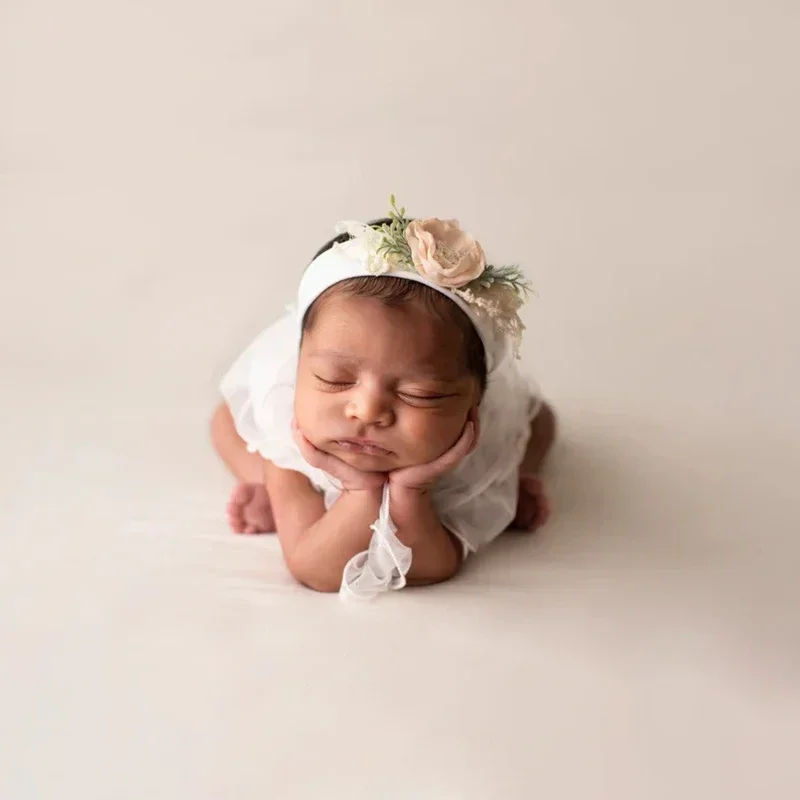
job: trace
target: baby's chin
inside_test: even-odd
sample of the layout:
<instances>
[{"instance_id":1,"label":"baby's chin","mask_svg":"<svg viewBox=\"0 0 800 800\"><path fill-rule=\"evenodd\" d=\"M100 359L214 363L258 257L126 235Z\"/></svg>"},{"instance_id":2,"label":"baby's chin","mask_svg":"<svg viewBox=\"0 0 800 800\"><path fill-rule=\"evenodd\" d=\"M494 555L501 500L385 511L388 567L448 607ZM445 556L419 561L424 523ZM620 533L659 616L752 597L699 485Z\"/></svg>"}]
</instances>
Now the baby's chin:
<instances>
[{"instance_id":1,"label":"baby's chin","mask_svg":"<svg viewBox=\"0 0 800 800\"><path fill-rule=\"evenodd\" d=\"M330 452L346 464L362 472L376 472L387 473L397 470L428 463L436 459L436 455L412 457L407 454L402 455L393 453L389 455L376 455L348 452L335 448L331 448Z\"/></svg>"},{"instance_id":2,"label":"baby's chin","mask_svg":"<svg viewBox=\"0 0 800 800\"><path fill-rule=\"evenodd\" d=\"M402 455L392 452L383 454L356 452L343 447L335 442L328 442L323 449L349 466L363 472L377 472L386 473L422 462L415 462Z\"/></svg>"},{"instance_id":3,"label":"baby's chin","mask_svg":"<svg viewBox=\"0 0 800 800\"><path fill-rule=\"evenodd\" d=\"M387 473L403 466L394 455L390 456L361 454L350 453L334 452L333 454L342 461L348 465L362 472L376 472Z\"/></svg>"}]
</instances>

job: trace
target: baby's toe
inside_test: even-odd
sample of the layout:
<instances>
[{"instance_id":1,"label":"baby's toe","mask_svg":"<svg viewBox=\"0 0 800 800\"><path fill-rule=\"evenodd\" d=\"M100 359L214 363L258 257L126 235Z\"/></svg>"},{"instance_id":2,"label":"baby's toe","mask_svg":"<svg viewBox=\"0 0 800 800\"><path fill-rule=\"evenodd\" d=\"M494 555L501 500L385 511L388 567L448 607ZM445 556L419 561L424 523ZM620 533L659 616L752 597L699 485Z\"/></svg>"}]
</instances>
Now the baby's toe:
<instances>
[{"instance_id":1,"label":"baby's toe","mask_svg":"<svg viewBox=\"0 0 800 800\"><path fill-rule=\"evenodd\" d=\"M252 500L253 494L253 484L241 483L233 491L231 495L226 509L229 525L232 531L236 533L245 533L248 524L245 516L245 512L248 504Z\"/></svg>"},{"instance_id":2,"label":"baby's toe","mask_svg":"<svg viewBox=\"0 0 800 800\"><path fill-rule=\"evenodd\" d=\"M535 507L531 502L530 498L525 492L520 492L516 516L512 524L513 527L519 530L528 530L533 522L535 513Z\"/></svg>"},{"instance_id":3,"label":"baby's toe","mask_svg":"<svg viewBox=\"0 0 800 800\"><path fill-rule=\"evenodd\" d=\"M537 508L536 503L528 499L522 512L519 525L520 529L529 531L535 528L537 517Z\"/></svg>"},{"instance_id":4,"label":"baby's toe","mask_svg":"<svg viewBox=\"0 0 800 800\"><path fill-rule=\"evenodd\" d=\"M517 516L513 525L519 529L531 531L537 529L545 524L549 516L549 505L541 479L532 475L521 475L520 480Z\"/></svg>"},{"instance_id":5,"label":"baby's toe","mask_svg":"<svg viewBox=\"0 0 800 800\"><path fill-rule=\"evenodd\" d=\"M234 533L241 533L245 532L245 522L240 510L234 509L229 509L228 516L228 520L229 526Z\"/></svg>"},{"instance_id":6,"label":"baby's toe","mask_svg":"<svg viewBox=\"0 0 800 800\"><path fill-rule=\"evenodd\" d=\"M252 530L246 532L258 533L274 531L275 529L274 519L268 494L264 486L254 486L254 490L250 502L244 507L244 516L246 527Z\"/></svg>"},{"instance_id":7,"label":"baby's toe","mask_svg":"<svg viewBox=\"0 0 800 800\"><path fill-rule=\"evenodd\" d=\"M520 485L521 489L534 498L543 492L543 484L540 478L532 475L522 475L520 478Z\"/></svg>"},{"instance_id":8,"label":"baby's toe","mask_svg":"<svg viewBox=\"0 0 800 800\"><path fill-rule=\"evenodd\" d=\"M253 496L254 488L254 484L244 483L239 483L234 489L231 494L228 505L229 507L243 507L250 502Z\"/></svg>"},{"instance_id":9,"label":"baby's toe","mask_svg":"<svg viewBox=\"0 0 800 800\"><path fill-rule=\"evenodd\" d=\"M270 509L261 509L256 511L252 511L246 514L245 519L246 533L266 533L275 531L275 525Z\"/></svg>"},{"instance_id":10,"label":"baby's toe","mask_svg":"<svg viewBox=\"0 0 800 800\"><path fill-rule=\"evenodd\" d=\"M531 525L530 530L536 530L544 526L548 521L550 514L549 507L544 498L540 497L537 503L535 513Z\"/></svg>"}]
</instances>

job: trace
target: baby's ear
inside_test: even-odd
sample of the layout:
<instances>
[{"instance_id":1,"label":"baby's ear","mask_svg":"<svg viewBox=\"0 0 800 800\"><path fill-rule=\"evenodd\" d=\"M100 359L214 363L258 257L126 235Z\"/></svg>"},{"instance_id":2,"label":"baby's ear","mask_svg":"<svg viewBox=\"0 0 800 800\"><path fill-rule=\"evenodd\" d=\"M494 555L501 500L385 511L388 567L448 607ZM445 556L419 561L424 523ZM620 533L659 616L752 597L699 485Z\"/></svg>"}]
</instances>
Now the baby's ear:
<instances>
[{"instance_id":1,"label":"baby's ear","mask_svg":"<svg viewBox=\"0 0 800 800\"><path fill-rule=\"evenodd\" d=\"M483 392L477 382L476 383L472 400L472 408L477 412L484 395L484 390Z\"/></svg>"},{"instance_id":2,"label":"baby's ear","mask_svg":"<svg viewBox=\"0 0 800 800\"><path fill-rule=\"evenodd\" d=\"M475 447L480 437L480 421L478 407L477 405L473 405L470 409L468 413L467 421L473 423L474 427L473 450Z\"/></svg>"}]
</instances>

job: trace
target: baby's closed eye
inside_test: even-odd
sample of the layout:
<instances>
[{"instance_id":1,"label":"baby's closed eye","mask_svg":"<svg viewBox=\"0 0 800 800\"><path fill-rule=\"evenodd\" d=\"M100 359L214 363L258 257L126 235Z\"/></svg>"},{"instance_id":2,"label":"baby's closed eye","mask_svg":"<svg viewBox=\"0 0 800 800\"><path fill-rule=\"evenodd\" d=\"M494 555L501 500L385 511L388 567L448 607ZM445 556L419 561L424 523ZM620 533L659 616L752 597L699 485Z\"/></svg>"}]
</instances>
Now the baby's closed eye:
<instances>
[{"instance_id":1,"label":"baby's closed eye","mask_svg":"<svg viewBox=\"0 0 800 800\"><path fill-rule=\"evenodd\" d=\"M315 380L324 387L334 389L342 389L347 388L355 384L355 379L351 376L340 374L328 374L324 375L313 373Z\"/></svg>"},{"instance_id":2,"label":"baby's closed eye","mask_svg":"<svg viewBox=\"0 0 800 800\"><path fill-rule=\"evenodd\" d=\"M424 406L429 406L438 405L445 401L460 396L456 392L444 390L437 390L413 387L400 387L397 391L398 396L403 400L411 405Z\"/></svg>"}]
</instances>

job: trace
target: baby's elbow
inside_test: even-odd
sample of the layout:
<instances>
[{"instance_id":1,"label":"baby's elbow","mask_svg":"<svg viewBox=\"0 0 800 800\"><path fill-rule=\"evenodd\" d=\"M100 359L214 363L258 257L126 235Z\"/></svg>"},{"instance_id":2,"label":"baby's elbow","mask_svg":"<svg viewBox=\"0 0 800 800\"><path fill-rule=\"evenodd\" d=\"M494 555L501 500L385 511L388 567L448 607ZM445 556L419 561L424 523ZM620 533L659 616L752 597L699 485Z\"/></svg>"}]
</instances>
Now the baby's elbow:
<instances>
[{"instance_id":1,"label":"baby's elbow","mask_svg":"<svg viewBox=\"0 0 800 800\"><path fill-rule=\"evenodd\" d=\"M416 571L412 568L407 577L407 585L413 587L418 587L429 586L445 582L455 577L460 572L460 562L454 561L446 566L428 571Z\"/></svg>"},{"instance_id":2,"label":"baby's elbow","mask_svg":"<svg viewBox=\"0 0 800 800\"><path fill-rule=\"evenodd\" d=\"M293 554L285 560L290 573L296 581L307 588L320 593L336 593L340 587L340 579L323 570L320 570L318 565L311 563L301 554Z\"/></svg>"},{"instance_id":3,"label":"baby's elbow","mask_svg":"<svg viewBox=\"0 0 800 800\"><path fill-rule=\"evenodd\" d=\"M332 580L328 578L320 576L310 576L304 579L300 579L295 576L298 581L307 588L319 593L328 594L332 594L338 592L340 588L340 582Z\"/></svg>"},{"instance_id":4,"label":"baby's elbow","mask_svg":"<svg viewBox=\"0 0 800 800\"><path fill-rule=\"evenodd\" d=\"M427 586L445 582L455 577L459 572L463 564L463 545L450 533L451 547L443 549L435 558L425 561L413 561L407 577L408 586Z\"/></svg>"}]
</instances>

